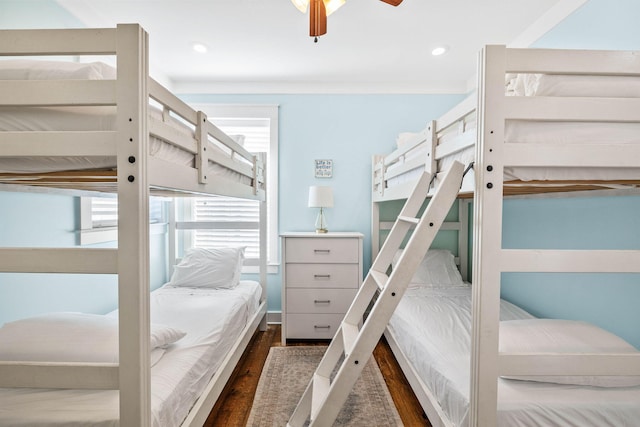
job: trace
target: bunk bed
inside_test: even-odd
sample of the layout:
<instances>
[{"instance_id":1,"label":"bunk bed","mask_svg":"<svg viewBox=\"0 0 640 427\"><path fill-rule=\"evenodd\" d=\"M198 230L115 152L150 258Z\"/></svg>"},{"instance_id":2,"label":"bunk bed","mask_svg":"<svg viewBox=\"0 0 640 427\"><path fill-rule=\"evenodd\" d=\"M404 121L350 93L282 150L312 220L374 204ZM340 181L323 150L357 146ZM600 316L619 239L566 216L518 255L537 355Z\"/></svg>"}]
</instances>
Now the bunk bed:
<instances>
[{"instance_id":1,"label":"bunk bed","mask_svg":"<svg viewBox=\"0 0 640 427\"><path fill-rule=\"evenodd\" d=\"M204 113L194 110L149 76L148 35L137 23L102 29L28 30L0 30L0 56L9 57L0 67L0 181L3 189L45 187L81 194L116 193L118 200L118 248L0 248L0 272L115 274L118 279L118 311L99 317L98 324L115 320L118 346L117 363L13 360L0 362L0 383L4 402L20 402L16 395L37 394L38 389L51 389L47 395L60 396L56 409L62 414L106 409L105 425L135 426L164 425L202 425L256 329L266 327L266 198L264 156L250 153L209 121ZM149 198L151 194L176 196L219 195L257 200L260 206L260 283L241 282L233 289L213 289L200 285L175 286L183 264L178 264L170 283L151 293L149 279ZM193 363L207 365L197 382L186 367L183 377L170 362L188 346L201 347L193 340L216 341L221 329L235 329L235 333L224 337L225 345L204 351L210 359L191 356ZM234 309L224 320L210 314L200 321L207 325L180 324L180 315L166 307L185 307L184 318L195 316L193 303L188 303L189 295ZM164 342L159 361L150 359L159 353L150 340L157 338L157 321L175 323L173 341ZM177 383L195 392L180 393L181 409L159 407L165 403L158 395L177 388ZM65 63L61 58L103 55L115 59L116 69L100 63ZM25 399L21 411L37 410L37 404ZM94 394L97 401L64 398L75 393L75 397ZM166 304L166 299L183 301L183 305ZM222 295L236 293L233 304ZM171 422L157 411L170 415ZM211 265L204 271L211 277ZM65 424L64 416L56 422ZM48 67L56 62L55 71Z\"/></svg>"},{"instance_id":2,"label":"bunk bed","mask_svg":"<svg viewBox=\"0 0 640 427\"><path fill-rule=\"evenodd\" d=\"M640 183L640 53L636 52L512 49L501 46L486 46L479 55L478 91L417 133L400 136L399 146L390 155L374 156L372 170L372 252L375 257L388 222L380 222L380 203L406 198L415 181L413 174L434 173L432 187L438 187L438 177L454 159L469 165L459 193L461 221L465 219L467 202L473 200L473 275L470 286L463 280L446 284L422 283L408 290L385 334L433 426L558 425L632 425L640 414L640 352L624 341L601 330L616 344L610 347L530 348L505 347L505 341L525 330L512 328L519 323L541 325L547 319L537 319L500 299L500 284L502 272L640 273L640 250L544 250L507 249L502 247L502 203L506 196L597 190L613 190L606 194L636 194ZM554 384L548 381L558 376L593 380L605 385L623 383L626 387ZM452 307L445 334L438 335L432 309L445 310L439 300ZM578 325L554 326L554 333L566 334ZM429 353L441 353L447 360L430 360ZM423 311L430 319L409 317ZM409 324L420 324L422 331L410 330ZM464 235L458 242L463 245L470 240ZM466 246L459 247L459 255L467 252ZM466 225L453 226L465 233ZM462 340L451 341L458 332ZM590 329L592 336L604 337Z\"/></svg>"}]
</instances>

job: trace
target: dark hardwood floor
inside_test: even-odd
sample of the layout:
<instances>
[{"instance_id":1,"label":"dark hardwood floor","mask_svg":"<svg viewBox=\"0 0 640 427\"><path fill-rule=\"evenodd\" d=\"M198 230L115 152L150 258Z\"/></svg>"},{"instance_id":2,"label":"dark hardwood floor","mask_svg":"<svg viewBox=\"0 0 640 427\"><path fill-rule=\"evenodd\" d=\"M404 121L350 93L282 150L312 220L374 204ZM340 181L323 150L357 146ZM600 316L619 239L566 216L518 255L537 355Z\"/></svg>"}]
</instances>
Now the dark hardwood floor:
<instances>
[{"instance_id":1,"label":"dark hardwood floor","mask_svg":"<svg viewBox=\"0 0 640 427\"><path fill-rule=\"evenodd\" d=\"M263 366L270 348L276 346L281 346L281 331L279 325L269 325L266 331L256 333L237 366L229 382L205 423L205 427L245 427L251 408L254 396ZM405 426L410 427L431 426L394 357L384 337L378 344L374 352L374 356L385 379L388 388ZM290 345L314 345L313 342L290 343Z\"/></svg>"}]
</instances>

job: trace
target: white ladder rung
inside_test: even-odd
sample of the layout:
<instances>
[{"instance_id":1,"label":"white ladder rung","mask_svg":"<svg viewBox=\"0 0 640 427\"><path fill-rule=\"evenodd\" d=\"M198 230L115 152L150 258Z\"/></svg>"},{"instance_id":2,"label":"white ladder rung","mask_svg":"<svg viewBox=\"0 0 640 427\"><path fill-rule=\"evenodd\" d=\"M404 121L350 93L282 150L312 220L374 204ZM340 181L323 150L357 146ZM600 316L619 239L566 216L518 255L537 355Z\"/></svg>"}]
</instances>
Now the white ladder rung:
<instances>
[{"instance_id":1,"label":"white ladder rung","mask_svg":"<svg viewBox=\"0 0 640 427\"><path fill-rule=\"evenodd\" d=\"M331 386L330 378L315 373L313 377L312 401L311 410L311 419L314 419L318 411L328 394Z\"/></svg>"},{"instance_id":2,"label":"white ladder rung","mask_svg":"<svg viewBox=\"0 0 640 427\"><path fill-rule=\"evenodd\" d=\"M344 352L346 358L350 353L354 346L356 341L359 334L359 329L358 325L351 324L344 321L342 324L342 331L344 346Z\"/></svg>"},{"instance_id":3,"label":"white ladder rung","mask_svg":"<svg viewBox=\"0 0 640 427\"><path fill-rule=\"evenodd\" d=\"M400 221L402 221L414 224L418 224L419 220L420 220L419 218L403 216L399 216L396 218Z\"/></svg>"},{"instance_id":4,"label":"white ladder rung","mask_svg":"<svg viewBox=\"0 0 640 427\"><path fill-rule=\"evenodd\" d=\"M389 278L386 274L379 271L371 270L370 269L370 274L381 290L385 287L387 283Z\"/></svg>"}]
</instances>

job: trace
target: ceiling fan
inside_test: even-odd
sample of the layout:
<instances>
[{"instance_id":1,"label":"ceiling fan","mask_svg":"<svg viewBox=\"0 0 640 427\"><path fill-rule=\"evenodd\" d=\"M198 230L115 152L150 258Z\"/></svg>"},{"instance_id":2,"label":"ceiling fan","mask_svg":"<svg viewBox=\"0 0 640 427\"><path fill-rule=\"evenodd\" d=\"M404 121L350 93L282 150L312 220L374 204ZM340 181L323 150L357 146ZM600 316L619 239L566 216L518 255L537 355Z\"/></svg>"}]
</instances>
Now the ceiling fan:
<instances>
[{"instance_id":1,"label":"ceiling fan","mask_svg":"<svg viewBox=\"0 0 640 427\"><path fill-rule=\"evenodd\" d=\"M327 30L327 16L328 16L342 6L347 0L292 0L292 2L301 12L306 13L307 9L310 8L310 28L309 35L314 38L314 42L317 42L319 36L326 34ZM385 3L389 4L393 6L398 6L404 0L379 0Z\"/></svg>"}]
</instances>

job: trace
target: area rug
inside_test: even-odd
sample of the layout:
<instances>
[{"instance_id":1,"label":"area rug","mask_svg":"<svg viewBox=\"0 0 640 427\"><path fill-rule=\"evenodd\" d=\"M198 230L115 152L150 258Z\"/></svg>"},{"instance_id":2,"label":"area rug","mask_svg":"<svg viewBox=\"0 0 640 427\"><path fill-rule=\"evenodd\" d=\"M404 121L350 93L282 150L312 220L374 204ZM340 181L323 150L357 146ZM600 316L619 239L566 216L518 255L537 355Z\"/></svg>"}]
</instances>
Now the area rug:
<instances>
[{"instance_id":1,"label":"area rug","mask_svg":"<svg viewBox=\"0 0 640 427\"><path fill-rule=\"evenodd\" d=\"M288 347L272 347L266 360L258 385L247 427L282 427L286 425L327 347L323 346L290 346ZM375 360L370 357L333 426L350 427L373 426L386 427L395 427L403 425Z\"/></svg>"}]
</instances>

